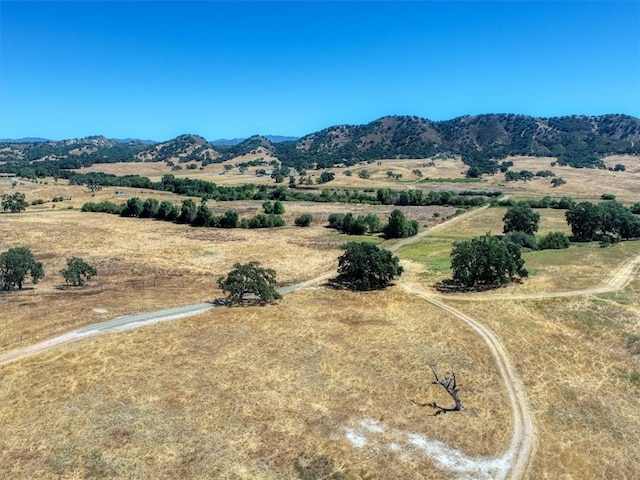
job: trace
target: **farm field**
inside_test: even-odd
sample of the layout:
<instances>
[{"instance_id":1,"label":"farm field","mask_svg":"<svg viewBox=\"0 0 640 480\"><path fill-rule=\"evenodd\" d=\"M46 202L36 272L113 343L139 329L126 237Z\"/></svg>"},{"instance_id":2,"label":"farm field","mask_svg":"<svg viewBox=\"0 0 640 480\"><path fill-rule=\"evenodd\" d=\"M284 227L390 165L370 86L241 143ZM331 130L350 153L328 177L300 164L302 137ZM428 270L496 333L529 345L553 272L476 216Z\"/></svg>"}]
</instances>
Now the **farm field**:
<instances>
[{"instance_id":1,"label":"farm field","mask_svg":"<svg viewBox=\"0 0 640 480\"><path fill-rule=\"evenodd\" d=\"M406 271L397 284L381 292L353 293L319 285L290 293L274 305L212 309L201 315L69 344L0 366L0 475L4 478L445 478L459 478L476 469L474 478L501 478L505 467L496 461L509 445L513 423L507 392L491 352L476 332L463 322L404 288L408 284L456 308L488 327L501 340L525 388L537 437L525 478L632 478L640 467L638 452L640 424L640 287L636 278L620 291L586 295L578 292L604 284L625 262L640 255L640 242L625 242L601 249L596 243L574 245L568 250L527 252L524 257L531 276L522 283L478 294L440 294L433 285L451 276L449 254L453 242L490 232L501 233L505 208L495 207L470 215L396 250ZM222 296L216 282L235 262L255 260L277 271L278 285L293 285L336 268L343 242L356 239L325 228L327 216L332 212L377 213L384 220L394 207L347 204L285 202L287 226L301 213L313 214L313 227L250 230L202 228L78 211L84 201L123 201L133 196L181 201L183 197L165 193L106 187L92 195L82 187L51 183L17 185L28 197L48 200L20 214L0 214L0 250L27 244L45 267L46 279L25 291L0 295L0 355L73 329L123 315L203 302ZM631 157L626 172L560 169L568 184L553 190L545 179L505 184L502 174L474 183L404 182L419 163L396 161L371 166L371 180L339 174L326 188L404 187L473 189L500 188L514 198L568 195L597 200L605 191L630 204L640 200ZM452 401L432 381L429 364L437 362L440 374L455 368L465 411L432 417L432 410L414 403ZM81 256L96 266L99 275L84 289L61 289L62 278L57 273L70 255ZM428 228L455 214L455 207L405 207L406 215ZM562 210L541 210L540 233L569 230ZM457 160L443 160L438 172L423 168L424 178L461 178ZM231 206L242 215L255 215L261 202L222 202L211 206L218 215ZM523 159L522 169L544 169L545 159ZM527 298L543 293L576 292L563 298ZM401 182L387 179L386 170L404 172ZM0 193L12 193L8 183L0 179ZM66 199L56 204L47 201L58 194Z\"/></svg>"}]
</instances>

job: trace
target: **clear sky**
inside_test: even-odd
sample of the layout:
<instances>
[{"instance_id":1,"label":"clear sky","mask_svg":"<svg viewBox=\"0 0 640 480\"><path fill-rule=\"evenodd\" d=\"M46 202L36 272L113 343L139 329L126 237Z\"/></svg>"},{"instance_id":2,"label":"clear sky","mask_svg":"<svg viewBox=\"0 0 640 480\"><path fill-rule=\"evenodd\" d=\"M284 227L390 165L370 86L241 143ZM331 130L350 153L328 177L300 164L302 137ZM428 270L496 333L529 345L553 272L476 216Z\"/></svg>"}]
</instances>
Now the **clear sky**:
<instances>
[{"instance_id":1,"label":"clear sky","mask_svg":"<svg viewBox=\"0 0 640 480\"><path fill-rule=\"evenodd\" d=\"M266 2L129 2L119 1L23 2L0 1L0 138L41 137L60 139L97 135L165 140L187 132L210 139L244 137L254 134L302 135L334 125L367 123L385 115L415 115L439 121L466 114L513 113L541 116L622 113L640 117L640 1L439 2Z\"/></svg>"}]
</instances>

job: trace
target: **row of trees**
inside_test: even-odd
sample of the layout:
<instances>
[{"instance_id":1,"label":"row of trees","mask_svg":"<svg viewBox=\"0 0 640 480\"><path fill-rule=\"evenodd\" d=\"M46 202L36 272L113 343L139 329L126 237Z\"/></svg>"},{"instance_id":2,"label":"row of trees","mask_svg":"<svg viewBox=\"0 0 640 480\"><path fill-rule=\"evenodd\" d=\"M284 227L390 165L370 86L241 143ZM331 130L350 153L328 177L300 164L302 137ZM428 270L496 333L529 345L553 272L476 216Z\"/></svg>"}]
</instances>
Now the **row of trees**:
<instances>
[{"instance_id":1,"label":"row of trees","mask_svg":"<svg viewBox=\"0 0 640 480\"><path fill-rule=\"evenodd\" d=\"M582 202L575 205L565 213L566 219L570 227L575 241L589 241L599 238L606 237L614 241L640 237L640 219L633 213L633 208L627 208L617 201L611 200L595 204L588 202Z\"/></svg>"},{"instance_id":2,"label":"row of trees","mask_svg":"<svg viewBox=\"0 0 640 480\"><path fill-rule=\"evenodd\" d=\"M106 201L97 203L91 202L85 203L82 207L83 212L96 212L116 214L125 217L152 218L159 220L172 221L178 223L188 224L197 227L244 228L268 228L285 226L285 222L280 215L285 212L283 204L279 201L272 202L267 201L262 204L264 213L259 213L253 217L240 219L236 210L228 209L222 215L216 216L206 203L202 201L199 205L190 199L184 199L180 207L172 202L166 200L161 202L153 198L149 198L143 201L137 197L129 198L126 203L119 205ZM300 221L304 223L306 218Z\"/></svg>"},{"instance_id":3,"label":"row of trees","mask_svg":"<svg viewBox=\"0 0 640 480\"><path fill-rule=\"evenodd\" d=\"M44 278L44 268L42 262L37 262L31 251L28 247L13 247L4 252L0 253L0 290L5 291L16 290L14 289L22 290L25 281L29 275L33 284L37 284L40 280ZM68 286L82 286L90 279L97 274L96 269L81 258L75 257L71 257L67 259L67 267L61 270L60 273Z\"/></svg>"}]
</instances>

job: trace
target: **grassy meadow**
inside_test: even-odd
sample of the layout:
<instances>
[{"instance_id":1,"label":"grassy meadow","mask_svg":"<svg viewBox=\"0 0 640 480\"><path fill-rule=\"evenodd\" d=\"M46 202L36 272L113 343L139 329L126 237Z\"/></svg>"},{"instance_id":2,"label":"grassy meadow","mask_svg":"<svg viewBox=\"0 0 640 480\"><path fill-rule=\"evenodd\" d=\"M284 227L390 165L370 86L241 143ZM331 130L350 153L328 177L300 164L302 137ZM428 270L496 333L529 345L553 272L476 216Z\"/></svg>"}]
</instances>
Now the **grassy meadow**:
<instances>
[{"instance_id":1,"label":"grassy meadow","mask_svg":"<svg viewBox=\"0 0 640 480\"><path fill-rule=\"evenodd\" d=\"M397 250L406 271L397 284L379 292L352 293L320 285L294 292L273 305L216 308L198 316L86 339L0 366L0 478L317 479L460 478L420 449L416 438L438 441L472 459L496 458L508 447L512 423L507 395L487 346L467 325L401 288L406 281L439 296L433 285L451 276L449 255L453 242L490 232L501 233L505 208L489 208ZM28 245L45 268L45 280L20 292L0 293L0 355L85 325L130 314L207 301L221 296L216 281L236 263L254 260L276 270L279 285L295 284L336 268L345 241L358 240L325 228L327 216L333 212L377 213L384 221L394 207L347 204L285 203L285 227L277 229L212 229L78 211L84 201L123 201L134 196L179 202L183 198L168 193L106 187L93 194L78 186L24 182L12 189L8 180L0 179L0 194L22 191L29 202L41 198L46 201L19 214L0 214L0 249ZM640 241L599 248L598 243L573 245L568 250L527 252L524 257L531 276L523 282L484 293L444 295L444 301L489 327L506 347L525 386L538 434L529 479L635 478L640 467L640 284L636 279L618 293L526 300L526 294L580 290L599 286L627 260L640 254ZM606 161L626 164L625 173L549 166L550 159L516 159L516 169L552 169L568 183L552 190L547 179L505 184L502 174L462 184L463 163L445 159L425 168L425 160L396 160L353 167L350 177L333 168L337 179L325 186L350 188L501 189L514 198L568 195L596 200L606 191L627 203L640 202L639 159L617 157ZM433 410L412 402L449 404L451 400L432 380L429 364L436 362L442 375L453 368L458 376L464 412L432 416ZM98 268L98 275L83 289L63 289L59 273L69 256L80 256ZM220 183L237 184L255 179L214 164L187 174ZM406 214L426 228L454 214L454 207L410 207ZM132 163L90 167L113 173L165 174L164 164ZM540 233L569 230L562 210L541 210ZM259 212L260 202L213 203L216 215L232 207L247 216ZM294 217L310 212L315 220L310 228L293 227ZM357 177L363 167L370 171L370 180ZM387 170L402 174L401 180L388 179ZM422 179L411 173L420 168Z\"/></svg>"}]
</instances>

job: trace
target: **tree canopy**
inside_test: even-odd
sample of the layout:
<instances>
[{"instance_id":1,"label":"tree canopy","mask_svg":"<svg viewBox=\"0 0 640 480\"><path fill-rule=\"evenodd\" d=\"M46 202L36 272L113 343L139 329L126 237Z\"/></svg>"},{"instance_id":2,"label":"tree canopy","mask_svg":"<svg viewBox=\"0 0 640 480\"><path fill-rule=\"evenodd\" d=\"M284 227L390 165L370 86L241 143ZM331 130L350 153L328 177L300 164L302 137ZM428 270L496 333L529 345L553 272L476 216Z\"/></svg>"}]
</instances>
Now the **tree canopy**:
<instances>
[{"instance_id":1,"label":"tree canopy","mask_svg":"<svg viewBox=\"0 0 640 480\"><path fill-rule=\"evenodd\" d=\"M384 235L388 238L406 238L417 234L419 229L419 225L417 221L413 220L409 221L401 210L397 209L392 211L388 220L388 224L383 229Z\"/></svg>"},{"instance_id":2,"label":"tree canopy","mask_svg":"<svg viewBox=\"0 0 640 480\"><path fill-rule=\"evenodd\" d=\"M451 255L451 261L454 281L466 287L472 287L478 285L499 285L509 282L517 276L522 277L528 276L528 272L524 267L524 261L521 256L521 247L511 242L502 240L487 233L486 235L455 243Z\"/></svg>"},{"instance_id":3,"label":"tree canopy","mask_svg":"<svg viewBox=\"0 0 640 480\"><path fill-rule=\"evenodd\" d=\"M540 214L536 212L526 203L519 203L510 207L509 208L503 218L504 226L503 231L505 234L511 232L522 232L529 235L533 235L538 230L540 218Z\"/></svg>"},{"instance_id":4,"label":"tree canopy","mask_svg":"<svg viewBox=\"0 0 640 480\"><path fill-rule=\"evenodd\" d=\"M276 274L275 270L261 267L259 262L253 261L245 264L236 263L226 277L220 277L218 280L218 285L226 295L227 300L232 304L242 303L246 294L253 294L263 303L282 298L276 289Z\"/></svg>"},{"instance_id":5,"label":"tree canopy","mask_svg":"<svg viewBox=\"0 0 640 480\"><path fill-rule=\"evenodd\" d=\"M9 211L12 213L18 213L25 210L28 206L24 193L17 192L13 194L3 194L1 198L2 199L1 204L4 211Z\"/></svg>"},{"instance_id":6,"label":"tree canopy","mask_svg":"<svg viewBox=\"0 0 640 480\"><path fill-rule=\"evenodd\" d=\"M339 258L338 276L335 283L341 284L349 289L363 291L381 289L389 285L394 278L400 276L403 272L403 268L399 263L399 259L389 251L378 247L370 243L362 242L350 242L347 246L345 253Z\"/></svg>"},{"instance_id":7,"label":"tree canopy","mask_svg":"<svg viewBox=\"0 0 640 480\"><path fill-rule=\"evenodd\" d=\"M35 260L32 253L28 247L14 247L0 254L0 289L5 291L12 290L16 288L21 290L26 277L30 273L32 282L34 284L44 277L44 271L42 263Z\"/></svg>"},{"instance_id":8,"label":"tree canopy","mask_svg":"<svg viewBox=\"0 0 640 480\"><path fill-rule=\"evenodd\" d=\"M67 268L61 270L60 273L63 277L67 285L78 286L82 286L90 279L97 274L96 269L81 258L75 257L67 258Z\"/></svg>"}]
</instances>

